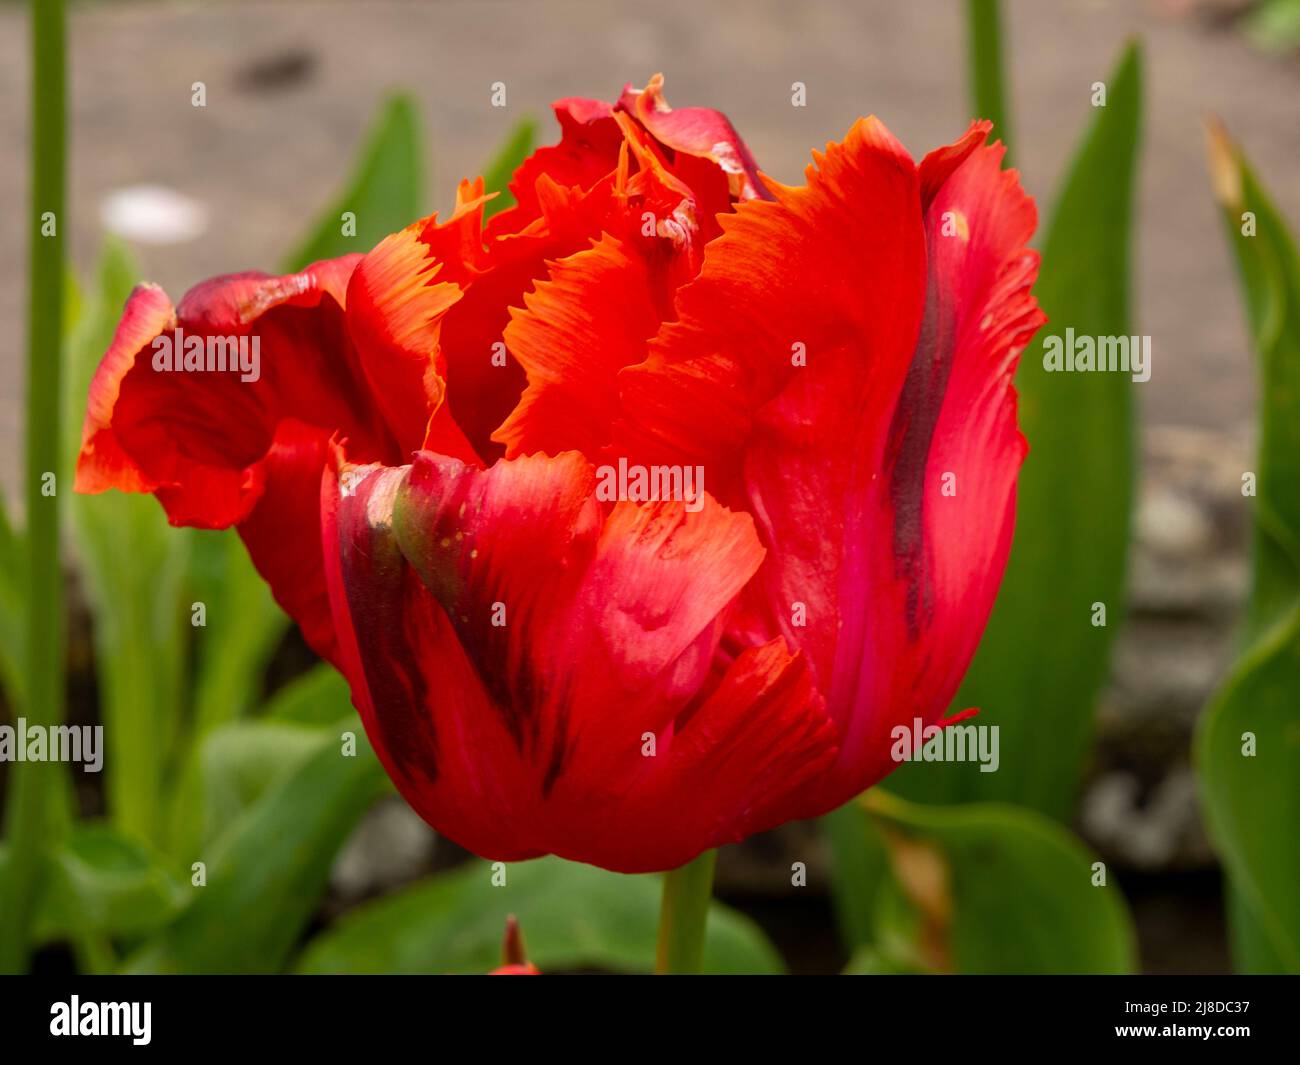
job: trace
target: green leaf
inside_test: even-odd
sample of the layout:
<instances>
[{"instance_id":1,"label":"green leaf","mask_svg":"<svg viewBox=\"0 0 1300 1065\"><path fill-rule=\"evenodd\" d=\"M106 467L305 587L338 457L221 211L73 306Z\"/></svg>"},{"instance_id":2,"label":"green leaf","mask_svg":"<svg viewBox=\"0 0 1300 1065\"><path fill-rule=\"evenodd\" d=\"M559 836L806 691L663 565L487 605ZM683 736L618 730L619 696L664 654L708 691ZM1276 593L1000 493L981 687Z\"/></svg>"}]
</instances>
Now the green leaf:
<instances>
[{"instance_id":1,"label":"green leaf","mask_svg":"<svg viewBox=\"0 0 1300 1065\"><path fill-rule=\"evenodd\" d=\"M164 787L183 712L183 677L188 608L183 595L190 539L170 527L156 499L112 491L95 496L71 495L69 504L74 545L95 621L94 634L102 717L106 742L106 788L110 817L117 827L140 841L157 841L161 835ZM122 245L110 240L104 247L94 283L70 349L66 421L80 428L91 380L139 272Z\"/></svg>"},{"instance_id":2,"label":"green leaf","mask_svg":"<svg viewBox=\"0 0 1300 1065\"><path fill-rule=\"evenodd\" d=\"M847 950L854 952L871 945L873 932L872 922L880 889L886 873L886 859L883 842L860 802L854 800L820 819L820 824L831 860L831 893L840 937Z\"/></svg>"},{"instance_id":3,"label":"green leaf","mask_svg":"<svg viewBox=\"0 0 1300 1065\"><path fill-rule=\"evenodd\" d=\"M54 852L47 857L40 875L40 889L34 931L38 943L96 935L138 935L161 927L177 912L186 894L154 854L100 822L84 822L76 826ZM7 874L8 850L0 843L0 880Z\"/></svg>"},{"instance_id":4,"label":"green leaf","mask_svg":"<svg viewBox=\"0 0 1300 1065\"><path fill-rule=\"evenodd\" d=\"M952 709L980 706L982 724L1000 726L1000 768L983 774L975 764L913 763L891 777L891 790L928 803L998 799L1025 805L1061 819L1068 817L1090 747L1094 703L1106 675L1113 633L1123 615L1122 598L1134 476L1133 380L1119 372L1046 372L1043 362L1043 339L1049 335L1129 336L1129 284L1132 200L1141 110L1141 58L1134 43L1107 81L1108 94L1061 190L1047 237L1035 293L1050 321L1023 354L1017 378L1020 423L1030 448L1019 478L1015 540L992 618ZM1106 625L1093 626L1094 603L1105 604Z\"/></svg>"},{"instance_id":5,"label":"green leaf","mask_svg":"<svg viewBox=\"0 0 1300 1065\"><path fill-rule=\"evenodd\" d=\"M318 738L318 749L285 778L266 792L208 847L192 857L206 866L206 885L194 889L193 900L173 922L129 961L130 972L225 973L268 973L280 971L324 893L334 857L385 784L384 773L354 716ZM345 729L355 734L356 755L344 756L338 735Z\"/></svg>"},{"instance_id":6,"label":"green leaf","mask_svg":"<svg viewBox=\"0 0 1300 1065\"><path fill-rule=\"evenodd\" d=\"M23 685L24 603L25 595L23 582L25 546L22 534L14 529L9 519L4 494L0 490L0 682L12 708L16 713L21 704Z\"/></svg>"},{"instance_id":7,"label":"green leaf","mask_svg":"<svg viewBox=\"0 0 1300 1065\"><path fill-rule=\"evenodd\" d=\"M1094 887L1093 859L1065 828L1032 811L995 803L947 807L929 807L908 803L874 789L862 799L882 827L891 856L892 878L878 905L876 941L894 964L970 973L1123 973L1135 970L1136 955L1133 929L1120 891L1113 883Z\"/></svg>"},{"instance_id":8,"label":"green leaf","mask_svg":"<svg viewBox=\"0 0 1300 1065\"><path fill-rule=\"evenodd\" d=\"M190 579L195 601L204 606L204 626L199 629L197 673L194 694L194 729L200 737L218 724L249 714L259 701L266 668L290 621L275 602L266 581L257 573L239 536L233 529L193 531Z\"/></svg>"},{"instance_id":9,"label":"green leaf","mask_svg":"<svg viewBox=\"0 0 1300 1065\"><path fill-rule=\"evenodd\" d=\"M1244 635L1246 649L1206 710L1199 727L1195 753L1208 825L1229 875L1231 888L1229 912L1237 967L1252 972L1300 972L1300 849L1294 845L1294 829L1300 817L1300 650L1300 263L1288 228L1238 148L1216 123L1210 127L1211 171L1228 238L1238 261L1252 337L1260 365L1261 418L1253 518L1253 579Z\"/></svg>"},{"instance_id":10,"label":"green leaf","mask_svg":"<svg viewBox=\"0 0 1300 1065\"><path fill-rule=\"evenodd\" d=\"M133 841L120 836L107 824L83 823L74 828L65 846L54 855L54 873L44 894L37 927L49 931L122 935L146 933L160 927L180 908L186 893L155 856Z\"/></svg>"},{"instance_id":11,"label":"green leaf","mask_svg":"<svg viewBox=\"0 0 1300 1065\"><path fill-rule=\"evenodd\" d=\"M931 973L930 971L906 958L895 957L872 947L864 946L856 950L841 975L918 975Z\"/></svg>"},{"instance_id":12,"label":"green leaf","mask_svg":"<svg viewBox=\"0 0 1300 1065\"><path fill-rule=\"evenodd\" d=\"M346 682L336 670L322 663L298 677L279 690L268 704L265 711L267 719L320 727L330 726L349 715L352 708L350 691Z\"/></svg>"},{"instance_id":13,"label":"green leaf","mask_svg":"<svg viewBox=\"0 0 1300 1065\"><path fill-rule=\"evenodd\" d=\"M1254 44L1262 49L1277 53L1293 52L1300 44L1300 0L1262 0L1251 8L1242 20L1247 35Z\"/></svg>"},{"instance_id":14,"label":"green leaf","mask_svg":"<svg viewBox=\"0 0 1300 1065\"><path fill-rule=\"evenodd\" d=\"M332 667L320 664L281 688L266 705L263 716L255 721L234 722L214 729L193 745L170 806L171 825L169 854L179 857L191 855L211 841L268 790L291 774L319 747L322 730L336 736L340 721L354 721L347 683Z\"/></svg>"},{"instance_id":15,"label":"green leaf","mask_svg":"<svg viewBox=\"0 0 1300 1065\"><path fill-rule=\"evenodd\" d=\"M1300 859L1293 835L1300 818L1300 717L1295 696L1300 687L1300 610L1296 611L1240 659L1206 711L1197 736L1196 761L1203 784L1203 803L1210 832L1228 872L1240 906L1229 910L1234 919L1234 953L1240 969L1253 972L1281 971L1300 974Z\"/></svg>"},{"instance_id":16,"label":"green leaf","mask_svg":"<svg viewBox=\"0 0 1300 1065\"><path fill-rule=\"evenodd\" d=\"M514 205L515 199L508 189L508 185L516 169L532 151L537 131L537 123L530 117L526 117L517 124L485 172L485 192L497 192L501 194L484 206L483 216L484 222L493 215Z\"/></svg>"},{"instance_id":17,"label":"green leaf","mask_svg":"<svg viewBox=\"0 0 1300 1065\"><path fill-rule=\"evenodd\" d=\"M293 273L313 262L356 252L364 253L388 235L419 219L424 212L426 178L425 167L426 151L421 132L417 106L413 98L403 93L386 100L368 135L367 141L343 194L326 210L292 254L287 256L282 269ZM345 237L343 214L350 211L355 218L355 235Z\"/></svg>"},{"instance_id":18,"label":"green leaf","mask_svg":"<svg viewBox=\"0 0 1300 1065\"><path fill-rule=\"evenodd\" d=\"M0 683L16 716L21 704L23 685L25 628L26 562L26 547L23 531L15 527L10 517L5 493L0 489ZM70 272L64 289L64 336L68 338L81 314L79 287ZM66 413L62 423L66 438L59 455L65 466L58 477L59 483L69 484L66 476L69 466L69 444L77 441L67 436L68 420ZM80 431L80 420L75 427Z\"/></svg>"},{"instance_id":19,"label":"green leaf","mask_svg":"<svg viewBox=\"0 0 1300 1065\"><path fill-rule=\"evenodd\" d=\"M262 796L297 770L322 745L322 729L291 723L270 720L232 723L214 730L197 745L193 759L182 778L171 811L174 819L170 852L177 857L193 855L215 839Z\"/></svg>"},{"instance_id":20,"label":"green leaf","mask_svg":"<svg viewBox=\"0 0 1300 1065\"><path fill-rule=\"evenodd\" d=\"M517 915L529 956L544 972L586 968L647 973L654 964L658 926L661 877L627 876L551 857L505 866L506 885L493 887L493 866L479 859L354 910L310 943L295 968L305 973L484 973L501 964L501 942L507 914ZM775 950L751 921L715 902L708 918L703 971L718 973L778 973L784 968Z\"/></svg>"},{"instance_id":21,"label":"green leaf","mask_svg":"<svg viewBox=\"0 0 1300 1065\"><path fill-rule=\"evenodd\" d=\"M1252 341L1258 356L1261 388L1260 431L1252 533L1253 569L1244 643L1258 639L1290 614L1300 596L1300 438L1300 280L1296 249L1286 224L1236 145L1217 122L1209 127L1212 177L1226 232L1238 265Z\"/></svg>"}]
</instances>

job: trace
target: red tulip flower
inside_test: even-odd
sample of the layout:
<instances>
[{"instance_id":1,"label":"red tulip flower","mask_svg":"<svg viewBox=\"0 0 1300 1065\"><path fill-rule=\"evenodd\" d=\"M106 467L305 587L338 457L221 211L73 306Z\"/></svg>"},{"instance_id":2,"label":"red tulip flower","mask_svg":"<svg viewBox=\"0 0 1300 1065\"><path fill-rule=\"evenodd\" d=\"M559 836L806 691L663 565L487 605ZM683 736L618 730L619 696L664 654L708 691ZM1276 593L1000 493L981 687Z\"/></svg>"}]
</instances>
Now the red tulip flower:
<instances>
[{"instance_id":1,"label":"red tulip flower","mask_svg":"<svg viewBox=\"0 0 1300 1065\"><path fill-rule=\"evenodd\" d=\"M403 796L440 832L488 859L515 860L551 853L625 872L677 867L705 849L841 804L890 773L893 726L940 723L975 649L995 597L1012 537L1017 472L1025 451L1011 382L1019 354L1043 319L1033 299L1035 209L982 122L917 164L876 118L862 119L814 160L801 187L763 177L727 118L712 110L668 107L658 78L614 103L569 98L554 105L562 135L514 172L515 205L483 223L484 183L463 182L450 218L419 221L362 254L315 264L290 277L235 274L199 284L175 308L157 287L136 288L92 385L76 487L153 492L175 525L238 528L255 564L314 649L345 673L371 742ZM254 338L261 347L258 373L222 371L216 356Z\"/></svg>"}]
</instances>

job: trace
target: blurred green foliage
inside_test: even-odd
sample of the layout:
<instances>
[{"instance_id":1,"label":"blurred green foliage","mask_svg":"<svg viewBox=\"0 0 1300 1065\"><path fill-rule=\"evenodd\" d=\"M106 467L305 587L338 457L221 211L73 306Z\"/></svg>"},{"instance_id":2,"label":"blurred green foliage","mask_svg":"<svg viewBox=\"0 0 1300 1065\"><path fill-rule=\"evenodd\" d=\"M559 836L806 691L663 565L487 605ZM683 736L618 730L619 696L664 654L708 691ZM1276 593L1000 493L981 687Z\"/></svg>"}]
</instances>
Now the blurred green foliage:
<instances>
[{"instance_id":1,"label":"blurred green foliage","mask_svg":"<svg viewBox=\"0 0 1300 1065\"><path fill-rule=\"evenodd\" d=\"M1259 47L1271 52L1294 52L1300 48L1300 0L1258 0L1242 18L1246 35Z\"/></svg>"},{"instance_id":2,"label":"blurred green foliage","mask_svg":"<svg viewBox=\"0 0 1300 1065\"><path fill-rule=\"evenodd\" d=\"M1300 972L1300 846L1296 846L1295 827L1300 821L1300 262L1289 230L1239 148L1216 123L1210 127L1211 173L1225 228L1238 265L1251 335L1258 357L1261 403L1253 504L1253 575L1241 656L1202 717L1196 751L1207 821L1229 875L1232 900L1229 912L1237 967L1250 972Z\"/></svg>"},{"instance_id":3,"label":"blurred green foliage","mask_svg":"<svg viewBox=\"0 0 1300 1065\"><path fill-rule=\"evenodd\" d=\"M336 202L322 213L305 238L283 262L283 271L293 273L316 261L368 250L385 237L424 216L427 199L427 154L415 100L401 93L386 101L361 153L353 173ZM351 236L344 233L344 214L350 212L355 230Z\"/></svg>"},{"instance_id":4,"label":"blurred green foliage","mask_svg":"<svg viewBox=\"0 0 1300 1065\"><path fill-rule=\"evenodd\" d=\"M310 973L372 973L485 972L499 964L502 932L508 913L517 915L526 938L529 958L545 972L596 967L607 971L647 972L655 956L660 908L659 876L629 876L555 858L546 858L507 867L505 884L492 887L493 866L477 859L450 873L435 876L350 912L330 930L312 940L296 965L296 971ZM715 902L711 908L705 939L703 972L766 975L785 971L779 955L752 921Z\"/></svg>"},{"instance_id":5,"label":"blurred green foliage","mask_svg":"<svg viewBox=\"0 0 1300 1065\"><path fill-rule=\"evenodd\" d=\"M532 152L537 132L536 122L531 118L525 118L519 122L484 173L485 192L499 194L484 206L484 220L501 211L513 206L515 201L508 185L518 164Z\"/></svg>"},{"instance_id":6,"label":"blurred green foliage","mask_svg":"<svg viewBox=\"0 0 1300 1065\"><path fill-rule=\"evenodd\" d=\"M873 897L872 941L877 957L920 970L971 973L1124 973L1136 970L1135 939L1124 898L1104 869L1066 829L1032 810L1000 803L930 806L908 803L875 789L863 801L884 841L890 871Z\"/></svg>"}]
</instances>

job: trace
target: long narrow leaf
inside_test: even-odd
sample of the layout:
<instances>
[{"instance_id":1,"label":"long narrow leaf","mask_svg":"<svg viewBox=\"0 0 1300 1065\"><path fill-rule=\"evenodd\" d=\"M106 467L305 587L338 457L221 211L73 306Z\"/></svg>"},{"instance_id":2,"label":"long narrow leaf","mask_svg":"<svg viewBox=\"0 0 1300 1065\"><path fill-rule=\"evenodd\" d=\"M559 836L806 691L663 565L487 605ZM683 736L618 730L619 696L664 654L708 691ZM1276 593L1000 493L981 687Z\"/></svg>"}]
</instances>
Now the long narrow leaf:
<instances>
[{"instance_id":1,"label":"long narrow leaf","mask_svg":"<svg viewBox=\"0 0 1300 1065\"><path fill-rule=\"evenodd\" d=\"M194 857L191 866L201 862L204 885L194 887L194 899L173 923L131 959L131 971L202 973L267 973L280 971L324 892L333 859L360 818L384 787L385 776L354 716L331 733L320 736L318 750L244 812L215 842ZM355 733L355 754L346 754L338 736L344 728Z\"/></svg>"},{"instance_id":2,"label":"long narrow leaf","mask_svg":"<svg viewBox=\"0 0 1300 1065\"><path fill-rule=\"evenodd\" d=\"M514 205L515 200L507 187L514 172L532 150L537 130L536 122L531 118L525 118L518 123L484 173L485 191L489 193L496 192L500 194L484 206L484 222L493 215Z\"/></svg>"},{"instance_id":3,"label":"long narrow leaf","mask_svg":"<svg viewBox=\"0 0 1300 1065\"><path fill-rule=\"evenodd\" d=\"M356 252L365 253L380 240L421 217L424 212L426 181L425 151L415 100L403 93L387 100L372 126L356 166L344 192L321 215L308 234L286 258L282 268L287 272L297 271L312 262Z\"/></svg>"},{"instance_id":4,"label":"long narrow leaf","mask_svg":"<svg viewBox=\"0 0 1300 1065\"><path fill-rule=\"evenodd\" d=\"M190 578L196 603L202 603L204 624L197 645L197 666L194 689L194 733L199 738L218 725L250 713L260 697L265 670L276 647L291 622L272 598L269 587L253 566L244 545L234 530L193 532Z\"/></svg>"},{"instance_id":5,"label":"long narrow leaf","mask_svg":"<svg viewBox=\"0 0 1300 1065\"><path fill-rule=\"evenodd\" d=\"M1243 496L1250 477L1254 477L1253 580L1244 636L1246 649L1204 714L1197 737L1196 755L1207 822L1230 877L1230 918L1237 966L1253 972L1300 972L1300 848L1295 845L1295 826L1300 820L1300 545L1300 264L1289 230L1237 146L1216 123L1210 129L1211 169L1229 240L1237 258L1251 331L1260 366L1261 419L1257 469L1243 472Z\"/></svg>"},{"instance_id":6,"label":"long narrow leaf","mask_svg":"<svg viewBox=\"0 0 1300 1065\"><path fill-rule=\"evenodd\" d=\"M1005 87L1001 23L998 0L967 0L967 12L971 93L976 117L990 119L993 123L993 137L1010 146L1012 141ZM1009 147L1006 161L1010 160Z\"/></svg>"}]
</instances>

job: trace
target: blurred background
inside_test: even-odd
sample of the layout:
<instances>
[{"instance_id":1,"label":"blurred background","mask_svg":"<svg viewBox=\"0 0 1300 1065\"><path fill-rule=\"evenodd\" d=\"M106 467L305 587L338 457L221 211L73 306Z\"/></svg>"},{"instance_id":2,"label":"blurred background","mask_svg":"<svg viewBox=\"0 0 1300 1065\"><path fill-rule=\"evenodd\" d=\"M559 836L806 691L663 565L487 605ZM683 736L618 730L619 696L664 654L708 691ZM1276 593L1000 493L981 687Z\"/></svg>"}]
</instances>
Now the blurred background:
<instances>
[{"instance_id":1,"label":"blurred background","mask_svg":"<svg viewBox=\"0 0 1300 1065\"><path fill-rule=\"evenodd\" d=\"M225 271L279 268L283 251L337 195L382 98L396 88L413 94L431 147L429 202L447 210L458 178L476 175L525 115L539 119L538 143L556 139L548 103L569 94L615 99L623 85L663 71L669 102L726 111L767 173L797 183L812 148L841 137L858 114L877 113L916 157L958 137L970 118L963 4L934 0L915 3L656 0L653 5L520 0L169 2L73 3L69 16L69 228L74 265L89 273L109 229L126 239L146 279L160 283L175 300L195 282ZM1133 911L1142 969L1152 972L1208 972L1228 969L1221 877L1200 817L1189 753L1194 721L1229 664L1249 571L1239 476L1251 466L1257 381L1234 270L1205 174L1202 117L1217 113L1245 146L1293 228L1300 223L1300 21L1295 4L1180 0L1012 0L1002 8L1016 165L1044 215L1090 114L1091 84L1106 77L1128 38L1145 42L1145 126L1135 216L1133 331L1153 336L1155 373L1137 392L1140 459L1127 607L1098 712L1099 729L1073 827L1116 875ZM721 852L716 894L760 922L795 971L833 972L845 964L825 886L823 847L811 825L793 825ZM0 455L21 452L29 70L25 7L0 3L0 345ZM362 900L464 859L390 795L368 812L332 866L328 892L312 920L319 927ZM91 618L71 572L70 719L97 720ZM311 664L310 654L291 631L277 645L262 682L268 695ZM18 511L21 464L0 462L0 486ZM77 798L86 814L105 808L92 780ZM809 888L791 887L791 862L809 863ZM807 85L807 107L789 106L793 81ZM506 83L507 107L490 107L490 85ZM191 106L193 82L206 83L207 107ZM55 968L68 963L54 945L40 963Z\"/></svg>"}]
</instances>

